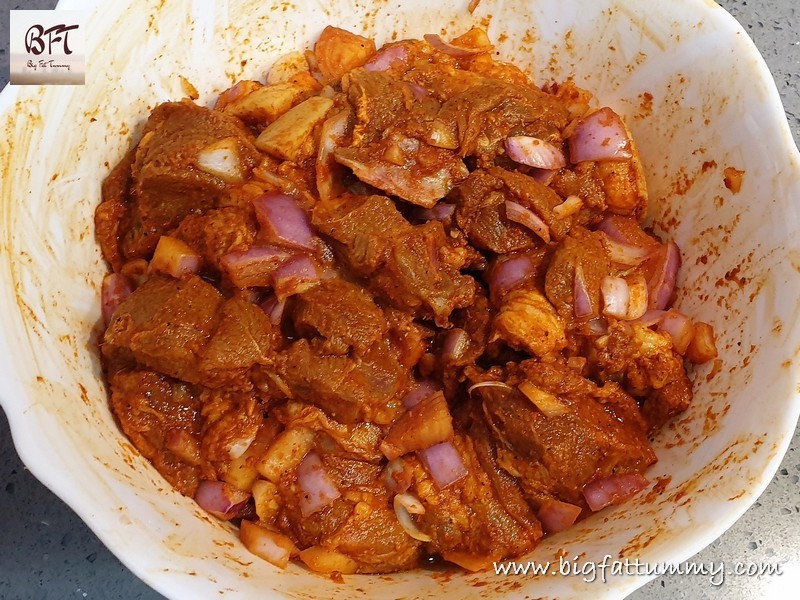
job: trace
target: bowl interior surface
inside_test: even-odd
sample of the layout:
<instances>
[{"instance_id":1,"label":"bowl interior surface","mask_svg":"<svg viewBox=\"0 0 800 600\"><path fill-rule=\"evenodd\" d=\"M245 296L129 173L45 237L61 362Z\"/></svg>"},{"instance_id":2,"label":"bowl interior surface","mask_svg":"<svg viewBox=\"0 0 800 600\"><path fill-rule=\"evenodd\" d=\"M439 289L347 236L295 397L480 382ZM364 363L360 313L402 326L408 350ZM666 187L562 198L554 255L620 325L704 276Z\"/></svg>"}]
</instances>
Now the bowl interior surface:
<instances>
[{"instance_id":1,"label":"bowl interior surface","mask_svg":"<svg viewBox=\"0 0 800 600\"><path fill-rule=\"evenodd\" d=\"M196 87L204 104L238 79L261 79L279 55L307 47L328 23L372 36L379 43L436 32L455 36L476 24L487 28L501 58L523 67L538 84L571 77L625 117L639 146L650 189L651 218L657 231L678 241L684 257L677 307L715 326L721 360L694 369L696 399L688 411L653 439L659 461L649 472L652 488L623 506L601 512L560 535L549 537L527 559L542 562L564 558L582 563L627 557L650 563L684 560L712 541L740 516L769 482L791 438L800 409L798 390L800 332L794 305L800 294L800 242L793 232L799 225L800 162L769 72L743 29L714 2L683 0L656 3L607 0L483 0L470 15L466 0L293 2L242 0L204 3L178 0L171 2L104 3L87 20L87 85L8 88L0 99L3 133L0 143L2 234L0 306L5 316L0 342L2 398L20 455L33 473L69 504L137 575L169 598L250 597L271 591L289 598L508 597L568 597L590 590L599 597L620 598L647 581L648 577L611 577L608 585L591 584L580 576L508 576L419 571L389 576L350 576L339 584L294 565L282 572L246 552L231 528L207 516L194 502L174 492L121 434L109 410L96 349L100 313L99 288L105 267L93 236L93 215L103 178L136 139L148 112L159 102L184 97L181 75ZM740 193L725 188L722 173L727 166L745 171ZM97 2L63 2L61 8L93 8Z\"/></svg>"}]
</instances>

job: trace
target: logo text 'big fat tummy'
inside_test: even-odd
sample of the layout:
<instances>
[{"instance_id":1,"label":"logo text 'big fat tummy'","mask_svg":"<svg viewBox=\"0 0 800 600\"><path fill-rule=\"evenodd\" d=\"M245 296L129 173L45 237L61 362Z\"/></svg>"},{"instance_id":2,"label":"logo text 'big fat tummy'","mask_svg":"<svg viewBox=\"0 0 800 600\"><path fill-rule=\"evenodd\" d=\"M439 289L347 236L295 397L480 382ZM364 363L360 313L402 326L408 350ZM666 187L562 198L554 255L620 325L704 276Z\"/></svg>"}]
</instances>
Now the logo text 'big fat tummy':
<instances>
[{"instance_id":1,"label":"logo text 'big fat tummy'","mask_svg":"<svg viewBox=\"0 0 800 600\"><path fill-rule=\"evenodd\" d=\"M10 83L15 84L61 84L82 85L85 81L85 13L81 11L37 10L10 10Z\"/></svg>"}]
</instances>

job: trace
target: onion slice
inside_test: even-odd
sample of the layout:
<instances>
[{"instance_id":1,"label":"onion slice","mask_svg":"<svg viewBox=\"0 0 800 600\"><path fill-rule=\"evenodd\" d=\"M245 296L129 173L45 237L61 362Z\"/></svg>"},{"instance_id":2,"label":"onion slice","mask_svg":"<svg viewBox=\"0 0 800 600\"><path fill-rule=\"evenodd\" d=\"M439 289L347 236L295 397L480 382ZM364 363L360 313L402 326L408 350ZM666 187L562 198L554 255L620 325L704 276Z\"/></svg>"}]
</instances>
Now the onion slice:
<instances>
[{"instance_id":1,"label":"onion slice","mask_svg":"<svg viewBox=\"0 0 800 600\"><path fill-rule=\"evenodd\" d=\"M385 71L392 67L395 63L404 63L408 58L409 49L406 44L400 43L386 47L371 57L363 66L365 70L374 72Z\"/></svg>"},{"instance_id":2,"label":"onion slice","mask_svg":"<svg viewBox=\"0 0 800 600\"><path fill-rule=\"evenodd\" d=\"M595 512L610 505L620 504L643 489L648 485L647 479L637 472L628 474L616 474L596 479L585 485L583 489L583 494L590 509Z\"/></svg>"},{"instance_id":3,"label":"onion slice","mask_svg":"<svg viewBox=\"0 0 800 600\"><path fill-rule=\"evenodd\" d=\"M686 353L686 358L696 364L700 364L716 358L718 354L713 327L709 324L702 322L696 322L694 330L694 335L688 346Z\"/></svg>"},{"instance_id":4,"label":"onion slice","mask_svg":"<svg viewBox=\"0 0 800 600\"><path fill-rule=\"evenodd\" d=\"M583 201L579 196L573 195L569 195L564 201L553 208L553 215L559 219L563 219L573 215L580 211L583 206Z\"/></svg>"},{"instance_id":5,"label":"onion slice","mask_svg":"<svg viewBox=\"0 0 800 600\"><path fill-rule=\"evenodd\" d=\"M271 243L309 250L315 250L314 235L306 213L292 196L274 192L268 192L253 201L255 212L263 233Z\"/></svg>"},{"instance_id":6,"label":"onion slice","mask_svg":"<svg viewBox=\"0 0 800 600\"><path fill-rule=\"evenodd\" d=\"M272 282L275 294L279 300L283 300L289 296L305 291L319 281L320 275L314 262L307 254L297 254L287 260L272 273Z\"/></svg>"},{"instance_id":7,"label":"onion slice","mask_svg":"<svg viewBox=\"0 0 800 600\"><path fill-rule=\"evenodd\" d=\"M669 241L665 246L660 249L660 261L657 270L649 282L649 308L662 310L667 307L672 297L674 291L678 273L681 263L680 249L673 241Z\"/></svg>"},{"instance_id":8,"label":"onion slice","mask_svg":"<svg viewBox=\"0 0 800 600\"><path fill-rule=\"evenodd\" d=\"M627 317L630 297L630 292L628 284L625 279L619 277L605 276L601 282L601 293L603 300L603 314L607 316L612 316L619 319L623 319Z\"/></svg>"},{"instance_id":9,"label":"onion slice","mask_svg":"<svg viewBox=\"0 0 800 600\"><path fill-rule=\"evenodd\" d=\"M320 511L342 495L328 475L320 458L313 450L307 454L297 469L297 482L302 492L299 502L302 515L306 517Z\"/></svg>"},{"instance_id":10,"label":"onion slice","mask_svg":"<svg viewBox=\"0 0 800 600\"><path fill-rule=\"evenodd\" d=\"M123 275L116 273L109 273L104 277L101 288L101 296L102 314L104 322L107 326L110 322L119 305L131 294L133 290L129 280Z\"/></svg>"},{"instance_id":11,"label":"onion slice","mask_svg":"<svg viewBox=\"0 0 800 600\"><path fill-rule=\"evenodd\" d=\"M444 340L442 348L442 358L445 362L456 361L462 358L469 346L470 338L466 331L460 328L452 328L447 334Z\"/></svg>"},{"instance_id":12,"label":"onion slice","mask_svg":"<svg viewBox=\"0 0 800 600\"><path fill-rule=\"evenodd\" d=\"M627 266L635 266L640 264L652 254L652 249L635 246L617 241L605 233L602 238L609 253L610 260L615 263Z\"/></svg>"},{"instance_id":13,"label":"onion slice","mask_svg":"<svg viewBox=\"0 0 800 600\"><path fill-rule=\"evenodd\" d=\"M529 381L524 381L517 386L521 392L530 400L545 417L550 418L561 416L570 412L568 407L556 396L540 389Z\"/></svg>"},{"instance_id":14,"label":"onion slice","mask_svg":"<svg viewBox=\"0 0 800 600\"><path fill-rule=\"evenodd\" d=\"M534 233L547 243L551 241L550 229L542 219L532 211L518 203L510 200L505 200L506 218L525 227Z\"/></svg>"},{"instance_id":15,"label":"onion slice","mask_svg":"<svg viewBox=\"0 0 800 600\"><path fill-rule=\"evenodd\" d=\"M486 53L491 51L493 47L489 46L481 48L467 48L459 46L446 42L438 34L425 34L423 39L437 50L455 58L464 58Z\"/></svg>"},{"instance_id":16,"label":"onion slice","mask_svg":"<svg viewBox=\"0 0 800 600\"><path fill-rule=\"evenodd\" d=\"M285 535L269 529L248 520L242 520L240 527L240 539L247 549L252 553L280 568L286 568L292 555L298 554L298 550L292 540Z\"/></svg>"},{"instance_id":17,"label":"onion slice","mask_svg":"<svg viewBox=\"0 0 800 600\"><path fill-rule=\"evenodd\" d=\"M284 300L279 300L275 295L270 293L265 299L260 302L259 306L269 317L272 324L276 326L280 324L285 309L286 301Z\"/></svg>"},{"instance_id":18,"label":"onion slice","mask_svg":"<svg viewBox=\"0 0 800 600\"><path fill-rule=\"evenodd\" d=\"M477 389L488 388L495 388L502 389L506 391L512 391L513 389L511 386L503 382L495 381L484 381L471 385L468 389L468 394L472 394L473 391Z\"/></svg>"},{"instance_id":19,"label":"onion slice","mask_svg":"<svg viewBox=\"0 0 800 600\"><path fill-rule=\"evenodd\" d=\"M582 511L581 507L572 504L550 499L543 502L539 509L537 516L541 523L543 528L546 533L556 533L567 529L573 525Z\"/></svg>"},{"instance_id":20,"label":"onion slice","mask_svg":"<svg viewBox=\"0 0 800 600\"><path fill-rule=\"evenodd\" d=\"M238 288L261 287L271 285L273 272L292 255L285 250L271 246L255 246L243 251L233 251L223 256L220 260L221 267L233 284Z\"/></svg>"},{"instance_id":21,"label":"onion slice","mask_svg":"<svg viewBox=\"0 0 800 600\"><path fill-rule=\"evenodd\" d=\"M402 493L395 496L393 502L394 510L400 524L409 536L417 540L424 542L431 542L432 538L418 529L411 516L413 514L425 514L425 508L418 498L408 493Z\"/></svg>"},{"instance_id":22,"label":"onion slice","mask_svg":"<svg viewBox=\"0 0 800 600\"><path fill-rule=\"evenodd\" d=\"M469 475L467 469L457 450L451 442L442 442L417 453L424 466L431 475L439 489L445 489Z\"/></svg>"},{"instance_id":23,"label":"onion slice","mask_svg":"<svg viewBox=\"0 0 800 600\"><path fill-rule=\"evenodd\" d=\"M417 207L414 211L414 216L419 219L424 220L433 220L446 221L452 217L456 208L454 204L440 202L430 208Z\"/></svg>"},{"instance_id":24,"label":"onion slice","mask_svg":"<svg viewBox=\"0 0 800 600\"><path fill-rule=\"evenodd\" d=\"M666 333L670 336L675 351L682 355L685 353L694 335L694 326L691 320L684 314L674 309L669 309L662 318L657 329Z\"/></svg>"},{"instance_id":25,"label":"onion slice","mask_svg":"<svg viewBox=\"0 0 800 600\"><path fill-rule=\"evenodd\" d=\"M638 273L628 276L629 299L626 320L635 320L641 318L647 311L649 300L649 292L646 280L644 276Z\"/></svg>"},{"instance_id":26,"label":"onion slice","mask_svg":"<svg viewBox=\"0 0 800 600\"><path fill-rule=\"evenodd\" d=\"M211 514L223 520L230 520L241 510L250 498L250 494L231 485L220 481L202 480L198 486L194 498L198 505Z\"/></svg>"},{"instance_id":27,"label":"onion slice","mask_svg":"<svg viewBox=\"0 0 800 600\"><path fill-rule=\"evenodd\" d=\"M407 491L411 485L413 474L409 466L402 457L398 457L388 462L383 473L383 480L389 490L396 493L401 493Z\"/></svg>"},{"instance_id":28,"label":"onion slice","mask_svg":"<svg viewBox=\"0 0 800 600\"><path fill-rule=\"evenodd\" d=\"M595 161L629 159L632 157L631 143L625 126L621 118L610 108L604 107L581 119L568 139L571 160L574 164L586 161Z\"/></svg>"},{"instance_id":29,"label":"onion slice","mask_svg":"<svg viewBox=\"0 0 800 600\"><path fill-rule=\"evenodd\" d=\"M591 316L595 314L583 272L582 264L578 262L575 267L573 290L574 300L574 313L576 317L580 319Z\"/></svg>"},{"instance_id":30,"label":"onion slice","mask_svg":"<svg viewBox=\"0 0 800 600\"><path fill-rule=\"evenodd\" d=\"M509 136L504 141L504 145L507 155L513 160L518 163L542 169L553 170L566 166L566 160L562 151L554 145L542 139L530 136Z\"/></svg>"},{"instance_id":31,"label":"onion slice","mask_svg":"<svg viewBox=\"0 0 800 600\"><path fill-rule=\"evenodd\" d=\"M423 400L442 388L436 381L428 379L418 380L412 383L405 395L403 396L402 401L404 405L407 409L411 409Z\"/></svg>"},{"instance_id":32,"label":"onion slice","mask_svg":"<svg viewBox=\"0 0 800 600\"><path fill-rule=\"evenodd\" d=\"M187 244L180 239L169 236L160 236L149 266L156 271L178 278L199 272L202 262L202 257Z\"/></svg>"},{"instance_id":33,"label":"onion slice","mask_svg":"<svg viewBox=\"0 0 800 600\"><path fill-rule=\"evenodd\" d=\"M535 267L530 256L524 254L500 260L494 265L490 273L488 282L492 298L498 304L504 295L521 282L534 275Z\"/></svg>"}]
</instances>

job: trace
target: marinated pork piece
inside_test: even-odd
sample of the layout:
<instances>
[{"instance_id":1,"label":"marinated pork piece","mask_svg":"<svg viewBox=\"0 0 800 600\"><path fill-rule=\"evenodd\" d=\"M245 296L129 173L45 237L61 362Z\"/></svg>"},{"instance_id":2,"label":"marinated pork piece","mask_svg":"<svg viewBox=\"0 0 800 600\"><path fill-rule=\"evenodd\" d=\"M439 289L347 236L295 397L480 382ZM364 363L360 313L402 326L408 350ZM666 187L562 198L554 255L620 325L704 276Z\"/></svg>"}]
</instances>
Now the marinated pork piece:
<instances>
[{"instance_id":1,"label":"marinated pork piece","mask_svg":"<svg viewBox=\"0 0 800 600\"><path fill-rule=\"evenodd\" d=\"M563 531L592 512L625 501L648 485L644 473L656 459L647 436L690 405L693 390L684 360L700 363L716 356L713 329L672 307L682 252L673 241L656 239L639 222L647 210L647 190L636 146L621 116L569 82L537 88L520 68L500 62L486 33L476 28L449 42L437 35L393 42L377 50L372 39L327 26L312 50L281 58L264 82L240 81L221 94L213 111L187 101L162 103L152 111L139 141L106 178L95 220L97 241L112 270L101 285L104 324L101 351L113 411L126 435L172 486L216 517L238 525L244 547L282 569L295 558L314 571L337 577L353 573L387 573L412 569L437 556L472 572L531 551L543 536Z\"/></svg>"}]
</instances>

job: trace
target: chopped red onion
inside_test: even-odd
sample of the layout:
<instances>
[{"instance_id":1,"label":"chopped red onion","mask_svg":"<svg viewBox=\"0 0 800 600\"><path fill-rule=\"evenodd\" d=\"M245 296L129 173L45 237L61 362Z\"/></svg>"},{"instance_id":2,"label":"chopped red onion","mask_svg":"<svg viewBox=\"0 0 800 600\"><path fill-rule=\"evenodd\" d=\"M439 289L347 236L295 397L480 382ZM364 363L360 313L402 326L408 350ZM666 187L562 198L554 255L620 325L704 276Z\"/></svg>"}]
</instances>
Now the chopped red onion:
<instances>
[{"instance_id":1,"label":"chopped red onion","mask_svg":"<svg viewBox=\"0 0 800 600\"><path fill-rule=\"evenodd\" d=\"M223 256L220 260L221 267L227 274L232 283L239 288L270 286L272 273L286 261L292 255L285 250L271 246L255 246L245 251L234 251Z\"/></svg>"},{"instance_id":2,"label":"chopped red onion","mask_svg":"<svg viewBox=\"0 0 800 600\"><path fill-rule=\"evenodd\" d=\"M504 382L496 381L482 381L484 382L479 382L472 385L468 388L468 394L472 394L473 391L477 389L492 388L501 389L505 391L511 391L514 389Z\"/></svg>"},{"instance_id":3,"label":"chopped red onion","mask_svg":"<svg viewBox=\"0 0 800 600\"><path fill-rule=\"evenodd\" d=\"M430 208L417 207L414 211L414 216L419 219L424 220L435 220L446 221L452 217L456 208L454 204L440 202Z\"/></svg>"},{"instance_id":4,"label":"chopped red onion","mask_svg":"<svg viewBox=\"0 0 800 600\"><path fill-rule=\"evenodd\" d=\"M556 533L567 529L573 525L582 511L581 507L556 500L545 500L539 509L537 516L541 523L543 530L547 533Z\"/></svg>"},{"instance_id":5,"label":"chopped red onion","mask_svg":"<svg viewBox=\"0 0 800 600\"><path fill-rule=\"evenodd\" d=\"M284 534L274 531L248 520L242 520L240 527L240 539L247 549L252 553L280 568L287 568L291 555L299 552L290 538Z\"/></svg>"},{"instance_id":6,"label":"chopped red onion","mask_svg":"<svg viewBox=\"0 0 800 600\"><path fill-rule=\"evenodd\" d=\"M420 500L411 494L407 493L402 493L394 496L393 503L395 513L401 526L410 537L422 542L429 542L433 539L429 535L419 530L411 517L411 514L424 514L426 511Z\"/></svg>"},{"instance_id":7,"label":"chopped red onion","mask_svg":"<svg viewBox=\"0 0 800 600\"><path fill-rule=\"evenodd\" d=\"M411 485L413 473L403 458L397 457L387 463L383 473L383 480L389 490L395 493L401 493L407 491Z\"/></svg>"},{"instance_id":8,"label":"chopped red onion","mask_svg":"<svg viewBox=\"0 0 800 600\"><path fill-rule=\"evenodd\" d=\"M539 183L546 186L550 184L558 170L559 169L536 169L529 175Z\"/></svg>"},{"instance_id":9,"label":"chopped red onion","mask_svg":"<svg viewBox=\"0 0 800 600\"><path fill-rule=\"evenodd\" d=\"M327 473L320 457L313 451L307 454L297 469L297 482L302 492L299 502L302 514L305 517L315 513L327 506L342 495Z\"/></svg>"},{"instance_id":10,"label":"chopped red onion","mask_svg":"<svg viewBox=\"0 0 800 600\"><path fill-rule=\"evenodd\" d=\"M101 302L103 319L105 324L108 325L120 304L132 293L133 289L127 277L118 273L109 273L104 277L101 288Z\"/></svg>"},{"instance_id":11,"label":"chopped red onion","mask_svg":"<svg viewBox=\"0 0 800 600\"><path fill-rule=\"evenodd\" d=\"M631 142L622 119L610 108L604 107L582 119L572 133L568 140L569 144L571 161L575 163L586 161L595 161L628 159L632 157Z\"/></svg>"},{"instance_id":12,"label":"chopped red onion","mask_svg":"<svg viewBox=\"0 0 800 600\"><path fill-rule=\"evenodd\" d=\"M688 347L694 335L694 326L691 320L685 315L675 309L671 309L664 314L659 324L658 329L670 335L674 349L680 354L683 355Z\"/></svg>"},{"instance_id":13,"label":"chopped red onion","mask_svg":"<svg viewBox=\"0 0 800 600\"><path fill-rule=\"evenodd\" d=\"M649 308L662 310L666 308L670 302L674 291L678 273L681 263L680 249L673 241L669 241L665 246L660 249L660 262L654 275L649 282Z\"/></svg>"},{"instance_id":14,"label":"chopped red onion","mask_svg":"<svg viewBox=\"0 0 800 600\"><path fill-rule=\"evenodd\" d=\"M441 442L417 453L419 457L429 472L440 489L444 489L462 479L468 475L467 469L457 450L451 442Z\"/></svg>"},{"instance_id":15,"label":"chopped red onion","mask_svg":"<svg viewBox=\"0 0 800 600\"><path fill-rule=\"evenodd\" d=\"M319 195L322 200L327 200L340 194L344 190L341 177L336 177L343 168L334 160L334 150L341 145L349 127L350 111L344 110L329 118L324 122L320 130L320 137L316 163L316 184Z\"/></svg>"},{"instance_id":16,"label":"chopped red onion","mask_svg":"<svg viewBox=\"0 0 800 600\"><path fill-rule=\"evenodd\" d=\"M274 294L270 294L258 305L269 317L273 325L279 325L283 315L286 303L285 300L279 300Z\"/></svg>"},{"instance_id":17,"label":"chopped red onion","mask_svg":"<svg viewBox=\"0 0 800 600\"><path fill-rule=\"evenodd\" d=\"M702 364L717 357L718 353L716 345L715 336L713 328L710 324L702 322L696 322L694 330L694 334L686 352L686 358L696 364Z\"/></svg>"},{"instance_id":18,"label":"chopped red onion","mask_svg":"<svg viewBox=\"0 0 800 600\"><path fill-rule=\"evenodd\" d=\"M529 255L522 255L514 256L498 262L494 265L490 273L489 280L489 286L491 294L495 302L499 302L501 298L519 283L534 275L535 267Z\"/></svg>"},{"instance_id":19,"label":"chopped red onion","mask_svg":"<svg viewBox=\"0 0 800 600\"><path fill-rule=\"evenodd\" d=\"M529 229L547 243L549 243L551 239L549 227L540 217L530 210L520 204L510 200L505 201L506 216L509 220L513 221Z\"/></svg>"},{"instance_id":20,"label":"chopped red onion","mask_svg":"<svg viewBox=\"0 0 800 600\"><path fill-rule=\"evenodd\" d=\"M619 474L598 478L585 485L583 489L583 494L591 510L596 512L610 505L620 504L643 489L648 485L647 479L637 472L629 474Z\"/></svg>"},{"instance_id":21,"label":"chopped red onion","mask_svg":"<svg viewBox=\"0 0 800 600\"><path fill-rule=\"evenodd\" d=\"M667 312L663 310L651 309L645 312L642 316L635 320L635 322L643 325L646 327L650 327L658 324Z\"/></svg>"},{"instance_id":22,"label":"chopped red onion","mask_svg":"<svg viewBox=\"0 0 800 600\"><path fill-rule=\"evenodd\" d=\"M444 42L440 36L436 34L425 34L424 39L436 49L455 58L464 58L488 52L493 48L489 46L482 48L467 48Z\"/></svg>"},{"instance_id":23,"label":"chopped red onion","mask_svg":"<svg viewBox=\"0 0 800 600\"><path fill-rule=\"evenodd\" d=\"M619 228L615 220L616 216L604 218L597 226L597 230L604 233L612 240L621 243L628 243L628 242L625 236Z\"/></svg>"},{"instance_id":24,"label":"chopped red onion","mask_svg":"<svg viewBox=\"0 0 800 600\"><path fill-rule=\"evenodd\" d=\"M321 278L314 262L307 254L297 254L288 259L272 273L272 282L276 297L281 300L306 290L313 285Z\"/></svg>"},{"instance_id":25,"label":"chopped red onion","mask_svg":"<svg viewBox=\"0 0 800 600\"><path fill-rule=\"evenodd\" d=\"M602 237L605 245L608 250L610 259L615 263L627 266L634 266L641 263L652 254L653 250L616 241L606 234Z\"/></svg>"},{"instance_id":26,"label":"chopped red onion","mask_svg":"<svg viewBox=\"0 0 800 600\"><path fill-rule=\"evenodd\" d=\"M426 379L424 380L417 380L413 383L411 385L408 392L403 396L402 401L404 405L407 409L411 409L424 399L441 389L441 385L433 380Z\"/></svg>"},{"instance_id":27,"label":"chopped red onion","mask_svg":"<svg viewBox=\"0 0 800 600\"><path fill-rule=\"evenodd\" d=\"M468 334L462 328L452 328L447 334L444 340L442 348L442 359L445 361L452 361L459 360L465 353L469 345L470 339Z\"/></svg>"},{"instance_id":28,"label":"chopped red onion","mask_svg":"<svg viewBox=\"0 0 800 600\"><path fill-rule=\"evenodd\" d=\"M585 279L581 263L579 262L575 267L573 292L574 298L574 313L577 318L581 319L596 314L593 307Z\"/></svg>"},{"instance_id":29,"label":"chopped red onion","mask_svg":"<svg viewBox=\"0 0 800 600\"><path fill-rule=\"evenodd\" d=\"M628 284L625 279L618 277L607 276L602 279L600 290L603 300L603 314L621 319L627 318L630 295Z\"/></svg>"},{"instance_id":30,"label":"chopped red onion","mask_svg":"<svg viewBox=\"0 0 800 600\"><path fill-rule=\"evenodd\" d=\"M395 62L406 62L409 50L406 44L396 44L385 48L374 55L364 64L363 68L367 71L387 71Z\"/></svg>"},{"instance_id":31,"label":"chopped red onion","mask_svg":"<svg viewBox=\"0 0 800 600\"><path fill-rule=\"evenodd\" d=\"M199 272L202 263L202 257L186 243L177 238L169 236L161 236L150 261L150 267L156 271L178 278Z\"/></svg>"},{"instance_id":32,"label":"chopped red onion","mask_svg":"<svg viewBox=\"0 0 800 600\"><path fill-rule=\"evenodd\" d=\"M307 213L301 208L293 197L288 195L274 192L268 192L253 201L257 219L261 225L262 231L271 243L310 250L315 250L314 235L309 222Z\"/></svg>"},{"instance_id":33,"label":"chopped red onion","mask_svg":"<svg viewBox=\"0 0 800 600\"><path fill-rule=\"evenodd\" d=\"M629 301L626 320L635 320L640 318L646 313L649 302L649 293L646 278L642 275L637 273L628 276Z\"/></svg>"},{"instance_id":34,"label":"chopped red onion","mask_svg":"<svg viewBox=\"0 0 800 600\"><path fill-rule=\"evenodd\" d=\"M194 499L200 507L220 519L229 520L235 516L244 506L250 498L250 494L224 482L203 480L198 486Z\"/></svg>"},{"instance_id":35,"label":"chopped red onion","mask_svg":"<svg viewBox=\"0 0 800 600\"><path fill-rule=\"evenodd\" d=\"M415 83L409 82L405 83L412 92L414 96L417 100L422 100L426 98L429 94L427 89L422 86Z\"/></svg>"},{"instance_id":36,"label":"chopped red onion","mask_svg":"<svg viewBox=\"0 0 800 600\"><path fill-rule=\"evenodd\" d=\"M509 157L516 162L522 164L542 169L555 170L566 166L566 160L562 151L552 144L542 139L530 136L509 136L504 141L504 146Z\"/></svg>"},{"instance_id":37,"label":"chopped red onion","mask_svg":"<svg viewBox=\"0 0 800 600\"><path fill-rule=\"evenodd\" d=\"M586 324L588 330L590 335L602 336L608 334L608 321L604 318L600 317L589 320Z\"/></svg>"}]
</instances>

